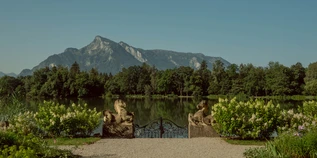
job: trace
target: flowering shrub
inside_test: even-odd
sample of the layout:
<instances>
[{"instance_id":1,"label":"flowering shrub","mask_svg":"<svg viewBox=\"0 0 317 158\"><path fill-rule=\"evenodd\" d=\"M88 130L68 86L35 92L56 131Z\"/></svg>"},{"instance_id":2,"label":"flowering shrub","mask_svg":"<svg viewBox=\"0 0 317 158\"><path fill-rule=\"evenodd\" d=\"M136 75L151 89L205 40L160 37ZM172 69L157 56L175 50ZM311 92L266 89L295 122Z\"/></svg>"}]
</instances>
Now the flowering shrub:
<instances>
[{"instance_id":1,"label":"flowering shrub","mask_svg":"<svg viewBox=\"0 0 317 158\"><path fill-rule=\"evenodd\" d=\"M238 102L235 97L231 100L219 98L219 103L215 104L212 108L212 115L216 122L214 125L215 130L222 135L232 137L237 136L243 138L260 138L269 137L276 128L278 124L278 116L281 110L279 105L274 105L271 100L267 104L262 100L257 99L255 100L251 100L247 102Z\"/></svg>"},{"instance_id":2,"label":"flowering shrub","mask_svg":"<svg viewBox=\"0 0 317 158\"><path fill-rule=\"evenodd\" d=\"M37 129L37 125L35 123L34 116L33 112L32 112L27 111L27 112L17 114L19 115L12 116L9 121L10 122L8 130L13 131L11 132L19 133L25 135L32 133L35 133Z\"/></svg>"},{"instance_id":3,"label":"flowering shrub","mask_svg":"<svg viewBox=\"0 0 317 158\"><path fill-rule=\"evenodd\" d=\"M317 120L317 105L316 101L307 101L303 102L303 107L298 109L297 111L302 111L298 113L294 113L294 111L293 109L287 110L289 111L283 110L281 113L279 117L280 123L281 121L279 128L278 126L278 131L280 132L296 130L300 127L307 129L305 130L309 130L312 128L316 126Z\"/></svg>"},{"instance_id":4,"label":"flowering shrub","mask_svg":"<svg viewBox=\"0 0 317 158\"><path fill-rule=\"evenodd\" d=\"M308 115L304 115L303 113L294 113L294 111L295 110L291 109L287 111L285 110L283 110L278 118L279 118L280 123L280 127L279 125L278 128L279 133L281 133L285 131L297 130L299 126L305 128L309 128L316 125L316 121L313 117Z\"/></svg>"},{"instance_id":5,"label":"flowering shrub","mask_svg":"<svg viewBox=\"0 0 317 158\"><path fill-rule=\"evenodd\" d=\"M303 106L301 110L302 110L304 115L311 116L315 118L317 118L317 102L315 101L305 101L303 104Z\"/></svg>"},{"instance_id":6,"label":"flowering shrub","mask_svg":"<svg viewBox=\"0 0 317 158\"><path fill-rule=\"evenodd\" d=\"M44 104L39 106L39 111L35 115L35 119L40 128L44 129L50 137L57 136L75 136L79 135L82 136L86 136L90 135L95 128L97 128L100 122L101 112L97 112L95 108L92 110L87 108L86 103L84 106L72 104L72 106L66 108L65 105L60 105L57 103L44 101Z\"/></svg>"},{"instance_id":7,"label":"flowering shrub","mask_svg":"<svg viewBox=\"0 0 317 158\"><path fill-rule=\"evenodd\" d=\"M303 107L297 109L298 113L294 113L294 109L286 110L281 110L279 104L275 105L270 100L267 104L262 100L251 100L247 102L238 102L235 97L231 100L219 98L219 103L215 104L212 108L212 115L216 122L214 125L215 130L222 135L231 137L236 136L243 138L258 138L269 137L275 129L280 133L286 131L303 130L308 131L312 128L316 126L317 122L317 101L307 101L303 102Z\"/></svg>"}]
</instances>

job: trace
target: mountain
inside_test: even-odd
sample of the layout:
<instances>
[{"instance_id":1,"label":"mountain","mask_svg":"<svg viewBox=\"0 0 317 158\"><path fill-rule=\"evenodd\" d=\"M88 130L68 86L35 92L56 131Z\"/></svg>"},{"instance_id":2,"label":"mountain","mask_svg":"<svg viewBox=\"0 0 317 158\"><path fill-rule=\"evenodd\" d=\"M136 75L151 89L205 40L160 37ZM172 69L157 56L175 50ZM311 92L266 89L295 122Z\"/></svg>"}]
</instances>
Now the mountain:
<instances>
[{"instance_id":1,"label":"mountain","mask_svg":"<svg viewBox=\"0 0 317 158\"><path fill-rule=\"evenodd\" d=\"M87 71L95 67L99 72L103 72L115 74L119 72L123 67L127 67L135 65L141 65L142 63L146 63L150 65L155 65L155 67L161 70L178 67L179 66L189 66L195 69L199 69L201 61L205 59L210 69L212 68L212 64L217 60L223 61L225 67L231 64L229 62L220 57L214 57L206 56L200 53L185 53L166 50L155 49L153 50L145 50L140 48L136 48L127 44L128 43L121 42L117 43L113 41L106 38L100 36L96 36L94 40L89 44L81 49L73 48L68 48L63 52L59 54L55 54L49 57L31 70L25 69L18 75L23 76L30 75L36 70L47 66L50 67L61 65L70 68L72 64L76 61L79 65L81 70Z\"/></svg>"},{"instance_id":2,"label":"mountain","mask_svg":"<svg viewBox=\"0 0 317 158\"><path fill-rule=\"evenodd\" d=\"M6 75L5 73L1 72L0 73L0 77L2 77Z\"/></svg>"},{"instance_id":3,"label":"mountain","mask_svg":"<svg viewBox=\"0 0 317 158\"><path fill-rule=\"evenodd\" d=\"M14 73L6 73L8 74L1 72L0 73L0 77L7 76L16 77L18 76Z\"/></svg>"}]
</instances>

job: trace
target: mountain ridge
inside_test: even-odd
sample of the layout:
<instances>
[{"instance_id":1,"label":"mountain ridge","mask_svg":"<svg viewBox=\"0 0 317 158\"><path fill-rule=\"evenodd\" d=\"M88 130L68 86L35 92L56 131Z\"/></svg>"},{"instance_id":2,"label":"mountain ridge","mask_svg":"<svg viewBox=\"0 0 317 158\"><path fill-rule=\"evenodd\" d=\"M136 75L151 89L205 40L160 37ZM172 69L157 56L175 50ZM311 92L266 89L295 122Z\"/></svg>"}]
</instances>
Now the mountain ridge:
<instances>
[{"instance_id":1,"label":"mountain ridge","mask_svg":"<svg viewBox=\"0 0 317 158\"><path fill-rule=\"evenodd\" d=\"M0 77L6 76L17 77L18 75L14 73L5 73L0 71Z\"/></svg>"},{"instance_id":2,"label":"mountain ridge","mask_svg":"<svg viewBox=\"0 0 317 158\"><path fill-rule=\"evenodd\" d=\"M72 64L76 61L79 65L81 70L88 71L92 68L96 68L99 72L116 74L124 67L139 65L146 63L152 65L161 70L182 66L189 66L195 69L198 69L202 60L206 60L208 68L212 69L212 65L217 59L223 62L226 67L231 64L224 59L220 57L215 57L207 56L201 53L187 53L168 50L158 49L154 49L146 50L141 48L137 48L130 45L122 41L116 42L98 35L97 35L92 42L85 46L79 49L70 47L65 49L62 53L52 55L31 69L26 69L22 70L19 76L24 76L31 75L36 70L47 66L49 67L58 66L58 65L70 68Z\"/></svg>"}]
</instances>

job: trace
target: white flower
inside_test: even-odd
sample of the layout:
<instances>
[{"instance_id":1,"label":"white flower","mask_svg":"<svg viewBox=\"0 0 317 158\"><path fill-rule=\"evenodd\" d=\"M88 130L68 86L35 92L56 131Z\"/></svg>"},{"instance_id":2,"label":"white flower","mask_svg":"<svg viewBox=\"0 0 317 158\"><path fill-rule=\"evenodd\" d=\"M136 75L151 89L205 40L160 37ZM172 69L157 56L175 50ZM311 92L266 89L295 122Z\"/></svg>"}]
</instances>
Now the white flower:
<instances>
[{"instance_id":1,"label":"white flower","mask_svg":"<svg viewBox=\"0 0 317 158\"><path fill-rule=\"evenodd\" d=\"M295 114L294 113L293 109L290 110L289 109L287 113L291 115Z\"/></svg>"},{"instance_id":2,"label":"white flower","mask_svg":"<svg viewBox=\"0 0 317 158\"><path fill-rule=\"evenodd\" d=\"M249 120L252 124L256 118L256 115L254 114L252 114L252 116Z\"/></svg>"}]
</instances>

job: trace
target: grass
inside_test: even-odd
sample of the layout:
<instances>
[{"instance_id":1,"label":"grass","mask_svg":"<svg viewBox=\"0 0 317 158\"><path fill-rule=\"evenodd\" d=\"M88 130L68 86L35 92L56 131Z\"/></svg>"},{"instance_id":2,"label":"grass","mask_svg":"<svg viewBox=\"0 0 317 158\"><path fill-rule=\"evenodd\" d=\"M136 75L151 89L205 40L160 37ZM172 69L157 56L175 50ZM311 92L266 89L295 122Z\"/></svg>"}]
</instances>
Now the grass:
<instances>
[{"instance_id":1,"label":"grass","mask_svg":"<svg viewBox=\"0 0 317 158\"><path fill-rule=\"evenodd\" d=\"M96 137L79 138L68 138L64 137L66 138L58 138L54 139L56 140L54 144L54 140L53 138L47 139L44 140L47 141L48 145L81 145L92 144L101 139L102 138Z\"/></svg>"},{"instance_id":2,"label":"grass","mask_svg":"<svg viewBox=\"0 0 317 158\"><path fill-rule=\"evenodd\" d=\"M317 97L316 96L312 96L298 95L291 95L293 96L287 95L289 96L258 96L253 98L257 98L268 99L272 99L287 100L295 100L299 101L306 100L313 100L317 99Z\"/></svg>"},{"instance_id":3,"label":"grass","mask_svg":"<svg viewBox=\"0 0 317 158\"><path fill-rule=\"evenodd\" d=\"M268 141L260 140L246 140L230 139L224 138L223 141L224 139L227 143L237 145L253 145L262 146L262 145L264 146L267 142Z\"/></svg>"}]
</instances>

